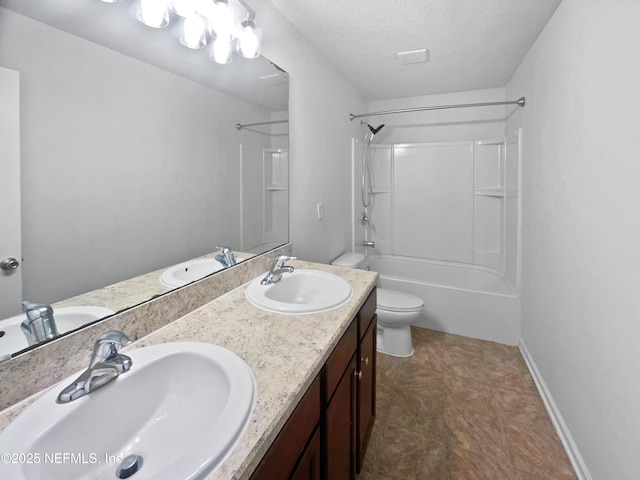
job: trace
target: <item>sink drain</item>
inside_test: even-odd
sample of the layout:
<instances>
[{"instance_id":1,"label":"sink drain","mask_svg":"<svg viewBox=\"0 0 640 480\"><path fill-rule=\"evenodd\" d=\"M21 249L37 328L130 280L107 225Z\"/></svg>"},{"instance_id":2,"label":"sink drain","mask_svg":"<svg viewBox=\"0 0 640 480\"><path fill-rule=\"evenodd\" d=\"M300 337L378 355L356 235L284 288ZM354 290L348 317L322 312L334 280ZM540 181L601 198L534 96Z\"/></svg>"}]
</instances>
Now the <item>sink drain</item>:
<instances>
[{"instance_id":1,"label":"sink drain","mask_svg":"<svg viewBox=\"0 0 640 480\"><path fill-rule=\"evenodd\" d=\"M116 473L117 478L121 479L125 479L129 478L139 471L142 466L143 462L143 458L138 455L130 455L124 458L117 468Z\"/></svg>"}]
</instances>

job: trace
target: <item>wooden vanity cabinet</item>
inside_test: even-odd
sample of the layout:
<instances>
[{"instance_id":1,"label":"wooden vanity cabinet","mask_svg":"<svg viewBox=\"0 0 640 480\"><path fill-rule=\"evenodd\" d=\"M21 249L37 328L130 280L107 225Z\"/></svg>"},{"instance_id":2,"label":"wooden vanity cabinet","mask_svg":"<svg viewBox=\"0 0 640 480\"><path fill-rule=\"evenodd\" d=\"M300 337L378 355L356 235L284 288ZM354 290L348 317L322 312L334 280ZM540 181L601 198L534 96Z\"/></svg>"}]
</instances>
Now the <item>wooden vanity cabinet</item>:
<instances>
[{"instance_id":1,"label":"wooden vanity cabinet","mask_svg":"<svg viewBox=\"0 0 640 480\"><path fill-rule=\"evenodd\" d=\"M321 416L321 378L319 374L311 385L302 399L299 403L252 475L250 480L287 480L293 478L297 480L320 480L320 458L319 423ZM304 472L308 472L308 476L305 476ZM313 467L316 462L317 468Z\"/></svg>"},{"instance_id":2,"label":"wooden vanity cabinet","mask_svg":"<svg viewBox=\"0 0 640 480\"><path fill-rule=\"evenodd\" d=\"M325 398L324 402L325 420L324 450L325 456L323 478L327 480L343 480L354 479L361 471L368 443L375 419L376 357L376 293L375 288L367 299L354 320L332 353L325 365Z\"/></svg>"},{"instance_id":3,"label":"wooden vanity cabinet","mask_svg":"<svg viewBox=\"0 0 640 480\"><path fill-rule=\"evenodd\" d=\"M320 372L251 477L252 480L354 480L361 469L375 419L376 331L376 293L375 287L331 354Z\"/></svg>"}]
</instances>

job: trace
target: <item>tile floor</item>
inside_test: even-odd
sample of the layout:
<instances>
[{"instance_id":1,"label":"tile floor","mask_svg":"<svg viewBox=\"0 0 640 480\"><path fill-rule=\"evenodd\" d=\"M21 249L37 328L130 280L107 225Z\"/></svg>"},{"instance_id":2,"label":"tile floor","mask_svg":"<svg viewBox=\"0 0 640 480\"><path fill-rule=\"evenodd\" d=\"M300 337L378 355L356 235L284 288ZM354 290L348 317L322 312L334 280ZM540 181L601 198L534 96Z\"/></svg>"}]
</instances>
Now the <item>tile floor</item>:
<instances>
[{"instance_id":1,"label":"tile floor","mask_svg":"<svg viewBox=\"0 0 640 480\"><path fill-rule=\"evenodd\" d=\"M377 393L377 416L360 480L576 480L575 475L518 348L414 327L413 332L415 354L407 359L378 354Z\"/></svg>"}]
</instances>

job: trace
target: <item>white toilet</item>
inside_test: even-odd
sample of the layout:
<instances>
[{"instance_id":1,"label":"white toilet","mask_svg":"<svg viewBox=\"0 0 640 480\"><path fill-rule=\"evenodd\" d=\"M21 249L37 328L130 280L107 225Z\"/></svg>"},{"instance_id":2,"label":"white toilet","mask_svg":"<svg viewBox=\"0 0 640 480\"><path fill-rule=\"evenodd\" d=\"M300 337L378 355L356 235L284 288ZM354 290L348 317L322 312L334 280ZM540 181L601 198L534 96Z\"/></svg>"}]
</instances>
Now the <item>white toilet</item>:
<instances>
[{"instance_id":1,"label":"white toilet","mask_svg":"<svg viewBox=\"0 0 640 480\"><path fill-rule=\"evenodd\" d=\"M402 292L383 288L377 288L377 308L376 312L378 321L377 344L377 351L394 356L403 357L411 356L414 352L412 341L410 325L419 317L424 304L423 300L417 296ZM365 256L358 252L349 252L342 255L333 261L331 265L353 268L364 268L365 262Z\"/></svg>"}]
</instances>

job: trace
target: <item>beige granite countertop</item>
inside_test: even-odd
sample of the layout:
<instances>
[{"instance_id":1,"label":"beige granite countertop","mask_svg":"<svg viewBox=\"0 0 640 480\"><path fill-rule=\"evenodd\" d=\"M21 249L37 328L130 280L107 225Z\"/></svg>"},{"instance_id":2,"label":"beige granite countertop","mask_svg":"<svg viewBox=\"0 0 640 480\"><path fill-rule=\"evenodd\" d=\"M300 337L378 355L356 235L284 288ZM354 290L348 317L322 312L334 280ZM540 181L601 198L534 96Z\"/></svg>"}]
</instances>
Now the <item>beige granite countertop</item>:
<instances>
[{"instance_id":1,"label":"beige granite countertop","mask_svg":"<svg viewBox=\"0 0 640 480\"><path fill-rule=\"evenodd\" d=\"M247 283L137 341L123 351L161 343L180 341L194 341L212 343L228 348L242 358L251 368L257 382L257 400L253 415L245 432L229 457L217 470L207 477L208 480L239 480L248 479L320 369L375 285L377 273L299 261L293 261L294 267L328 271L339 275L350 283L353 290L352 298L342 307L316 314L286 315L268 312L254 306L244 297ZM40 393L0 413L0 429L27 407Z\"/></svg>"},{"instance_id":2,"label":"beige granite countertop","mask_svg":"<svg viewBox=\"0 0 640 480\"><path fill-rule=\"evenodd\" d=\"M171 265L142 275L119 282L57 302L52 307L57 308L79 306L98 306L108 308L116 312L148 300L154 297L175 289L177 287L169 287L160 282L161 273L174 265ZM244 261L255 256L255 254L235 251L236 256ZM209 258L214 258L220 251L213 252L187 261Z\"/></svg>"}]
</instances>

